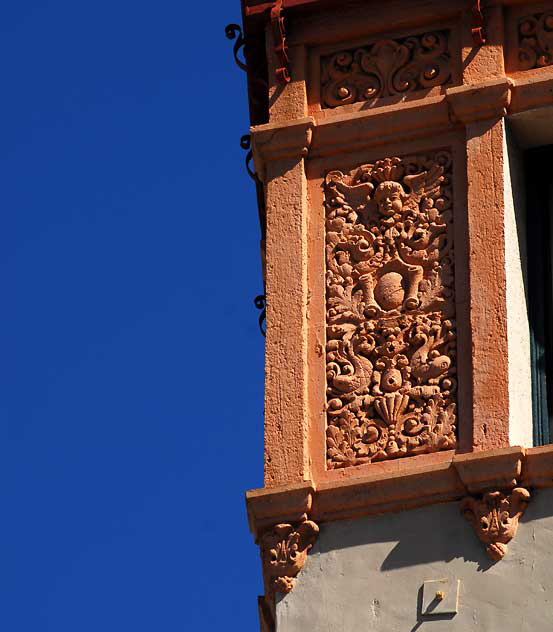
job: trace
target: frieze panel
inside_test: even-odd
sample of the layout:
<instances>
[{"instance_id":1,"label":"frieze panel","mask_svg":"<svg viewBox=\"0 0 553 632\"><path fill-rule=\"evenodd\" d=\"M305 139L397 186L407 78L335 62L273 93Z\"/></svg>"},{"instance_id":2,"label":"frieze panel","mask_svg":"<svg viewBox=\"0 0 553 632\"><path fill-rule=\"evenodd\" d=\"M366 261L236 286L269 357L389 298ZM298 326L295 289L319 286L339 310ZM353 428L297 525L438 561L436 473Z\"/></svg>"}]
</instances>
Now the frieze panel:
<instances>
[{"instance_id":1,"label":"frieze panel","mask_svg":"<svg viewBox=\"0 0 553 632\"><path fill-rule=\"evenodd\" d=\"M553 64L553 9L550 11L529 15L519 19L518 24L518 64L520 70L527 70L544 67Z\"/></svg>"},{"instance_id":2,"label":"frieze panel","mask_svg":"<svg viewBox=\"0 0 553 632\"><path fill-rule=\"evenodd\" d=\"M326 216L327 400L327 467L331 469L455 448L456 336L453 277L453 220L450 152L440 151L428 156L394 157L363 165L348 173L333 171L327 174L324 184Z\"/></svg>"},{"instance_id":3,"label":"frieze panel","mask_svg":"<svg viewBox=\"0 0 553 632\"><path fill-rule=\"evenodd\" d=\"M384 39L362 48L357 48L341 51L321 58L321 107L328 108L359 102L367 102L372 106L379 98L398 96L449 84L451 80L451 55L449 51L449 31L436 31L398 39Z\"/></svg>"}]
</instances>

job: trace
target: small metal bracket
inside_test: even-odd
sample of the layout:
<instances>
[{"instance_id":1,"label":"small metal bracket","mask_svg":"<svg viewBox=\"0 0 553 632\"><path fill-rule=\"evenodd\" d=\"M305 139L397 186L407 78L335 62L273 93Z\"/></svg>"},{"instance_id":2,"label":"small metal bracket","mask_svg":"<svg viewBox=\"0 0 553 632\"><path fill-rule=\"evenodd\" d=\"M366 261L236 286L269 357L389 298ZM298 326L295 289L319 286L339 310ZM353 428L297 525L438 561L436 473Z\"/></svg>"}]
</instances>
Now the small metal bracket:
<instances>
[{"instance_id":1,"label":"small metal bracket","mask_svg":"<svg viewBox=\"0 0 553 632\"><path fill-rule=\"evenodd\" d=\"M243 70L247 72L247 66L245 62L241 60L238 54L241 48L245 47L245 41L242 30L241 26L237 24L228 24L225 28L225 34L228 39L232 40L236 40L233 47L233 53L235 61L238 67Z\"/></svg>"},{"instance_id":2,"label":"small metal bracket","mask_svg":"<svg viewBox=\"0 0 553 632\"><path fill-rule=\"evenodd\" d=\"M290 62L288 54L288 48L286 40L286 36L284 18L282 15L282 0L276 0L274 5L271 9L270 16L274 42L274 50L277 56L279 64L275 72L278 82L282 84L286 84L290 82L291 78L290 71Z\"/></svg>"},{"instance_id":3,"label":"small metal bracket","mask_svg":"<svg viewBox=\"0 0 553 632\"><path fill-rule=\"evenodd\" d=\"M266 295L262 294L255 297L254 302L256 309L262 310L259 316L258 323L259 321L259 327L262 334L264 337L266 334Z\"/></svg>"},{"instance_id":4,"label":"small metal bracket","mask_svg":"<svg viewBox=\"0 0 553 632\"><path fill-rule=\"evenodd\" d=\"M423 587L421 614L424 616L432 616L455 615L458 611L458 604L460 580L443 579L424 582Z\"/></svg>"},{"instance_id":5,"label":"small metal bracket","mask_svg":"<svg viewBox=\"0 0 553 632\"><path fill-rule=\"evenodd\" d=\"M471 30L474 44L476 47L480 47L486 43L487 37L485 27L485 22L481 6L481 0L472 0L472 6L471 10L472 22Z\"/></svg>"},{"instance_id":6,"label":"small metal bracket","mask_svg":"<svg viewBox=\"0 0 553 632\"><path fill-rule=\"evenodd\" d=\"M245 165L249 176L257 183L258 179L256 174L252 168L251 165L253 158L253 152L251 148L251 134L245 134L240 139L240 147L247 152L245 160Z\"/></svg>"}]
</instances>

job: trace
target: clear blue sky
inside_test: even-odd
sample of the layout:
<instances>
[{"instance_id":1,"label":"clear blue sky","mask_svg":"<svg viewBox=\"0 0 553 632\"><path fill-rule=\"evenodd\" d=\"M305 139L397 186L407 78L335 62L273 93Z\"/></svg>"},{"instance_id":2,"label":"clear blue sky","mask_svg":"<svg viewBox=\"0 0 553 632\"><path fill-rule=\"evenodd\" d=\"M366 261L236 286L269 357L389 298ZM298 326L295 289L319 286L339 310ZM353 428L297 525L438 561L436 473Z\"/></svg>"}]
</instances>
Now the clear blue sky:
<instances>
[{"instance_id":1,"label":"clear blue sky","mask_svg":"<svg viewBox=\"0 0 553 632\"><path fill-rule=\"evenodd\" d=\"M2 286L0 483L2 492L0 555L0 626L6 632L100 632L253 631L257 629L256 595L262 591L258 552L248 531L243 492L262 485L262 409L263 343L252 298L262 290L258 249L259 231L253 186L245 172L239 138L248 128L244 75L234 64L224 25L240 19L240 0L199 1L173 0L27 0L3 3L0 13L1 85L1 282Z\"/></svg>"}]
</instances>

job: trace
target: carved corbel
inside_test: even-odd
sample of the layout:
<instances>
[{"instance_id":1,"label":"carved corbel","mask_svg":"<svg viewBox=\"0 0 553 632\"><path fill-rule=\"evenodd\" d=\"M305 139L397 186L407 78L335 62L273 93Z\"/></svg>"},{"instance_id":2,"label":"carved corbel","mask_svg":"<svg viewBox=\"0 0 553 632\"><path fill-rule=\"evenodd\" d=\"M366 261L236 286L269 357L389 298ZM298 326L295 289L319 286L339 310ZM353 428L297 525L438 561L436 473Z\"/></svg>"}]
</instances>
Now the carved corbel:
<instances>
[{"instance_id":1,"label":"carved corbel","mask_svg":"<svg viewBox=\"0 0 553 632\"><path fill-rule=\"evenodd\" d=\"M296 577L303 567L309 551L313 545L319 533L319 526L314 522L306 519L297 526L285 523L275 525L271 530L263 534L259 541L265 585L266 597L272 598L276 592L288 593L293 589Z\"/></svg>"},{"instance_id":2,"label":"carved corbel","mask_svg":"<svg viewBox=\"0 0 553 632\"><path fill-rule=\"evenodd\" d=\"M469 496L462 500L461 510L466 519L471 523L477 536L486 546L486 551L491 560L498 561L504 557L507 551L507 545L516 534L520 518L524 512L530 499L530 492L523 487L516 487L512 491L504 493L500 491L487 492L479 498Z\"/></svg>"},{"instance_id":3,"label":"carved corbel","mask_svg":"<svg viewBox=\"0 0 553 632\"><path fill-rule=\"evenodd\" d=\"M277 57L278 62L278 66L275 71L277 81L281 84L285 84L289 83L291 79L290 70L290 60L289 60L284 18L282 14L282 0L276 0L275 5L271 8L270 17L272 32L274 43L274 51Z\"/></svg>"},{"instance_id":4,"label":"carved corbel","mask_svg":"<svg viewBox=\"0 0 553 632\"><path fill-rule=\"evenodd\" d=\"M474 44L476 47L480 47L486 43L487 37L485 27L485 21L481 7L481 0L472 0L471 16L472 20L471 27L471 31Z\"/></svg>"},{"instance_id":5,"label":"carved corbel","mask_svg":"<svg viewBox=\"0 0 553 632\"><path fill-rule=\"evenodd\" d=\"M255 172L262 181L266 182L266 171L267 163L272 161L293 160L298 161L308 155L312 140L314 121L313 117L306 117L289 123L260 125L251 128L252 143Z\"/></svg>"}]
</instances>

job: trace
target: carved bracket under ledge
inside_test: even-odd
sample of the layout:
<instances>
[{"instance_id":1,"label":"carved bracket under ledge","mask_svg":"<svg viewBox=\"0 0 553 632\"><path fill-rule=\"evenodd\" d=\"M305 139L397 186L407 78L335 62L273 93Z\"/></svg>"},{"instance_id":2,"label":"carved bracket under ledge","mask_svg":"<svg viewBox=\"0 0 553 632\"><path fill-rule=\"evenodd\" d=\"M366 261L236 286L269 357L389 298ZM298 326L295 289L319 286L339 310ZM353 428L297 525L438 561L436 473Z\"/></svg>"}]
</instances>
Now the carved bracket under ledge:
<instances>
[{"instance_id":1,"label":"carved bracket under ledge","mask_svg":"<svg viewBox=\"0 0 553 632\"><path fill-rule=\"evenodd\" d=\"M277 592L288 593L294 588L295 578L302 569L304 565L309 551L315 542L319 532L319 528L317 524L306 519L296 527L290 524L278 524L260 538L259 542L265 582L266 596L272 596Z\"/></svg>"},{"instance_id":2,"label":"carved bracket under ledge","mask_svg":"<svg viewBox=\"0 0 553 632\"><path fill-rule=\"evenodd\" d=\"M518 487L507 493L496 491L485 493L481 498L467 497L461 502L461 510L465 517L472 525L478 538L486 545L486 552L492 560L499 561L504 557L507 551L507 545L516 535L520 518L526 509L530 498L530 493L526 488Z\"/></svg>"}]
</instances>

